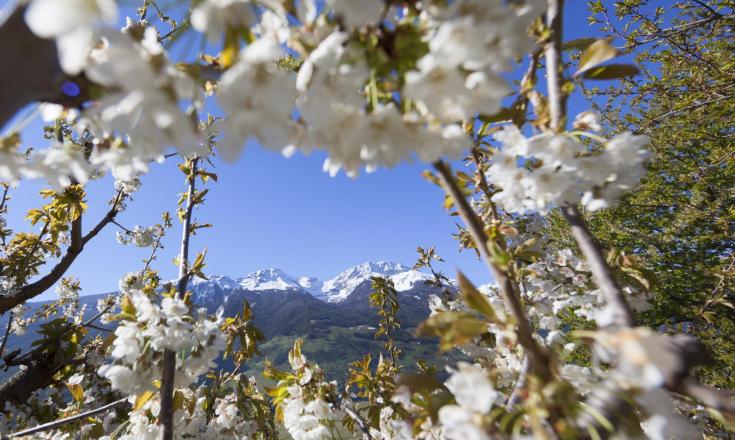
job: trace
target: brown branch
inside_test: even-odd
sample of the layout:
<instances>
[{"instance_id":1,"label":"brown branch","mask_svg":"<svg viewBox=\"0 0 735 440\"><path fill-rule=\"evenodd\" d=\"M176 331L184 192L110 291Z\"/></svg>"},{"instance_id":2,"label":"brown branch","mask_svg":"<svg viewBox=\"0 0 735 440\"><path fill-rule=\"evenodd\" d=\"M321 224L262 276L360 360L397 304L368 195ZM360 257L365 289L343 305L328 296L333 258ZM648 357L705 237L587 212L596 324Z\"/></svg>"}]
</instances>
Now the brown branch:
<instances>
[{"instance_id":1,"label":"brown branch","mask_svg":"<svg viewBox=\"0 0 735 440\"><path fill-rule=\"evenodd\" d=\"M575 206L569 205L564 207L562 211L581 250L588 262L593 276L605 299L607 306L611 308L613 316L613 324L628 327L635 325L634 314L605 259L601 249L587 227L583 217Z\"/></svg>"},{"instance_id":2,"label":"brown branch","mask_svg":"<svg viewBox=\"0 0 735 440\"><path fill-rule=\"evenodd\" d=\"M633 312L604 257L601 249L576 206L568 205L562 207L562 211L582 252L588 261L594 279L603 294L607 307L612 308L613 324L623 327L632 327L636 325ZM667 349L678 358L679 365L671 365L667 375L664 387L669 391L690 397L713 409L735 416L735 391L713 389L701 384L694 378L689 375L691 367L702 362L701 345L695 340L678 340L675 335L671 340L671 346ZM561 77L556 74L564 69L560 59L561 29L561 6L564 0L548 0L549 8L547 22L552 30L551 41L546 47L548 85L552 118L551 127L559 132L564 129L565 112L563 96L552 91L561 89ZM604 417L611 415L609 409L616 406L608 396L590 404ZM731 98L725 96L717 100ZM706 105L710 101L696 105ZM665 117L674 113L670 112ZM687 110L683 109L674 112Z\"/></svg>"},{"instance_id":3,"label":"brown branch","mask_svg":"<svg viewBox=\"0 0 735 440\"><path fill-rule=\"evenodd\" d=\"M1 344L0 345L0 358L1 358L3 354L8 340L10 335L10 333L14 319L14 314L12 310L11 310L9 314L8 321L5 333Z\"/></svg>"},{"instance_id":4,"label":"brown branch","mask_svg":"<svg viewBox=\"0 0 735 440\"><path fill-rule=\"evenodd\" d=\"M701 102L679 109L670 111L662 115L650 120L645 124L640 127L636 130L636 133L640 133L646 128L656 125L661 122L668 118L677 114L701 108L714 103L721 101L735 98L735 95L728 95Z\"/></svg>"},{"instance_id":5,"label":"brown branch","mask_svg":"<svg viewBox=\"0 0 735 440\"><path fill-rule=\"evenodd\" d=\"M191 219L194 206L195 187L197 172L198 157L194 157L191 161L192 165L188 179L187 207L184 217L179 260L179 277L176 294L179 299L184 297L190 276L188 264L189 254L189 244L191 232ZM161 408L158 421L163 427L162 440L173 440L174 433L173 418L173 398L176 362L176 353L170 350L164 350L160 397Z\"/></svg>"},{"instance_id":6,"label":"brown branch","mask_svg":"<svg viewBox=\"0 0 735 440\"><path fill-rule=\"evenodd\" d=\"M525 350L529 359L530 367L544 382L552 381L553 377L550 354L538 342L534 337L532 327L525 313L518 291L509 275L494 263L488 247L488 239L482 223L473 210L456 182L448 165L442 161L434 162L434 167L438 172L445 191L453 198L459 214L465 223L480 255L498 284L498 288L504 302L517 327L518 341Z\"/></svg>"},{"instance_id":7,"label":"brown branch","mask_svg":"<svg viewBox=\"0 0 735 440\"><path fill-rule=\"evenodd\" d=\"M51 271L40 279L23 287L14 295L0 295L0 313L3 313L24 302L43 293L55 284L66 272L82 251L85 245L91 240L108 224L113 221L118 212L117 208L124 195L119 191L112 207L108 212L93 229L89 231L86 235L82 236L82 215L72 222L71 229L71 242L65 254L51 270Z\"/></svg>"},{"instance_id":8,"label":"brown branch","mask_svg":"<svg viewBox=\"0 0 735 440\"><path fill-rule=\"evenodd\" d=\"M506 403L506 410L511 411L516 404L521 400L521 394L522 390L526 387L528 380L528 374L530 370L530 364L527 356L523 361L521 369L518 380L513 390Z\"/></svg>"},{"instance_id":9,"label":"brown branch","mask_svg":"<svg viewBox=\"0 0 735 440\"><path fill-rule=\"evenodd\" d=\"M61 341L56 339L21 356L16 356L12 353L4 358L6 366L19 365L25 366L16 372L0 385L0 402L25 402L30 394L35 390L45 388L54 382L54 375L61 369L66 366L78 364L80 360L67 357L61 347Z\"/></svg>"},{"instance_id":10,"label":"brown branch","mask_svg":"<svg viewBox=\"0 0 735 440\"><path fill-rule=\"evenodd\" d=\"M735 391L731 390L725 390L715 389L700 383L693 378L689 377L676 384L666 387L671 391L686 396L690 397L708 407L731 416L735 416Z\"/></svg>"},{"instance_id":11,"label":"brown branch","mask_svg":"<svg viewBox=\"0 0 735 440\"><path fill-rule=\"evenodd\" d=\"M341 409L354 421L361 431L363 440L374 440L370 433L370 428L362 417L348 405L345 402L345 400L341 400L340 405Z\"/></svg>"},{"instance_id":12,"label":"brown branch","mask_svg":"<svg viewBox=\"0 0 735 440\"><path fill-rule=\"evenodd\" d=\"M123 398L98 408L91 410L72 416L54 421L11 434L7 437L3 438L13 438L26 436L40 432L57 428L63 425L75 422L110 410L127 402L129 398Z\"/></svg>"},{"instance_id":13,"label":"brown branch","mask_svg":"<svg viewBox=\"0 0 735 440\"><path fill-rule=\"evenodd\" d=\"M566 100L562 90L563 76L563 62L561 58L562 50L563 8L564 0L548 0L548 6L546 18L546 24L551 33L550 37L545 46L545 54L551 124L551 130L558 132L563 132L566 118Z\"/></svg>"}]
</instances>

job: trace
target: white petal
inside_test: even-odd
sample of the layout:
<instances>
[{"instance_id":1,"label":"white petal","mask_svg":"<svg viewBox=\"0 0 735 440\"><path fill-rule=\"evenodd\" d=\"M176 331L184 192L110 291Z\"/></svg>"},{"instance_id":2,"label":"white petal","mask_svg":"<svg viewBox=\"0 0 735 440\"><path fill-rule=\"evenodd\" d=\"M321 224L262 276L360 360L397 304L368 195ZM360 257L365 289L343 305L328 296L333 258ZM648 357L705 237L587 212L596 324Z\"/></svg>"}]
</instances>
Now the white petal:
<instances>
[{"instance_id":1,"label":"white petal","mask_svg":"<svg viewBox=\"0 0 735 440\"><path fill-rule=\"evenodd\" d=\"M57 38L57 44L60 64L65 73L71 75L76 75L84 68L87 63L87 58L91 47L92 37L92 32L87 28L80 28L73 32L62 35Z\"/></svg>"}]
</instances>

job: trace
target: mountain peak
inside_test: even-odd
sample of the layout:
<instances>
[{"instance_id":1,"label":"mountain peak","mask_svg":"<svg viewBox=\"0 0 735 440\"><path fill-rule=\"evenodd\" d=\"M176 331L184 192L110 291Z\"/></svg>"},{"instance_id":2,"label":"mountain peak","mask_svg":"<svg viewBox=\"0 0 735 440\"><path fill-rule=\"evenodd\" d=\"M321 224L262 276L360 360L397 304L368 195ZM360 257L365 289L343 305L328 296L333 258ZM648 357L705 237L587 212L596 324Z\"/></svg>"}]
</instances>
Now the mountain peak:
<instances>
[{"instance_id":1,"label":"mountain peak","mask_svg":"<svg viewBox=\"0 0 735 440\"><path fill-rule=\"evenodd\" d=\"M354 270L357 271L380 274L388 276L404 272L411 270L411 268L400 263L380 260L375 262L366 262L348 269L348 271Z\"/></svg>"},{"instance_id":2,"label":"mountain peak","mask_svg":"<svg viewBox=\"0 0 735 440\"><path fill-rule=\"evenodd\" d=\"M339 302L345 299L359 285L371 277L376 276L391 276L410 271L412 269L399 263L383 261L378 261L374 262L366 262L350 268L341 273L336 277L323 283L322 294L327 297L328 302Z\"/></svg>"},{"instance_id":3,"label":"mountain peak","mask_svg":"<svg viewBox=\"0 0 735 440\"><path fill-rule=\"evenodd\" d=\"M270 268L253 272L238 281L241 288L248 290L284 290L292 288L302 288L292 277L281 270L276 268Z\"/></svg>"}]
</instances>

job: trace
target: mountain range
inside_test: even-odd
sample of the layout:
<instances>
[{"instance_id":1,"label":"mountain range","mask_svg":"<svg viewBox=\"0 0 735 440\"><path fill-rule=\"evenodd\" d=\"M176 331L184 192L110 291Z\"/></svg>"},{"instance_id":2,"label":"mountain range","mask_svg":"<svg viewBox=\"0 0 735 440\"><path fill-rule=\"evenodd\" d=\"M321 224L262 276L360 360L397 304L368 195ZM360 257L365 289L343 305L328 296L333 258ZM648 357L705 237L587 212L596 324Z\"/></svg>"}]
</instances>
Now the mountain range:
<instances>
[{"instance_id":1,"label":"mountain range","mask_svg":"<svg viewBox=\"0 0 735 440\"><path fill-rule=\"evenodd\" d=\"M403 349L402 364L409 366L421 358L432 364L446 361L446 355L439 355L435 341L414 337L415 327L429 315L428 296L441 293L438 288L426 283L432 275L395 262L378 261L364 263L350 268L331 279L323 281L309 276L294 277L276 268L259 270L241 278L213 275L206 279L193 279L189 286L194 304L213 312L222 307L226 316L233 316L241 311L245 300L250 303L253 313L253 322L265 335L266 341L259 346L261 354L248 365L248 372L257 376L262 371L264 360L268 357L278 368L287 368L287 354L296 337L304 338L304 353L322 366L329 378L341 380L345 378L348 364L370 352L375 359L382 350L383 340L375 340L374 333L379 320L376 310L370 307L368 297L372 293L371 276L390 277L398 293L400 329L395 335L399 348ZM18 348L27 349L34 338L40 322L30 326L26 335L10 338L6 353ZM89 305L87 314L91 316L97 301L102 295L81 296L80 302ZM29 303L30 313L44 303ZM0 320L0 328L4 328L7 317L3 316Z\"/></svg>"},{"instance_id":2,"label":"mountain range","mask_svg":"<svg viewBox=\"0 0 735 440\"><path fill-rule=\"evenodd\" d=\"M308 293L315 298L330 303L338 303L344 301L364 282L374 276L390 277L393 281L397 291L408 291L418 284L424 284L427 280L431 279L431 275L394 262L378 261L376 262L366 262L348 269L331 279L322 281L315 277L306 276L294 277L285 273L281 269L271 268L254 272L242 278L235 279L225 276L211 276L209 280L195 279L192 283L192 289L196 292L210 292L212 288L216 288L228 290L237 289L256 292L263 291L279 291L298 290Z\"/></svg>"}]
</instances>

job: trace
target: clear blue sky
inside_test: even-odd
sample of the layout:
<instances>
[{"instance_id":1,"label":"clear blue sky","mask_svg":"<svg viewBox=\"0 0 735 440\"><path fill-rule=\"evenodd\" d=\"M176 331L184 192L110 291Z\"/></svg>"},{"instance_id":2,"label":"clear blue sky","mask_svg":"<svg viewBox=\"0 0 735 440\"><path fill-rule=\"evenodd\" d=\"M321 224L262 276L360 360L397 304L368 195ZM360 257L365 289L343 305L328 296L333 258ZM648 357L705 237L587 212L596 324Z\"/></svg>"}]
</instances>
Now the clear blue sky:
<instances>
[{"instance_id":1,"label":"clear blue sky","mask_svg":"<svg viewBox=\"0 0 735 440\"><path fill-rule=\"evenodd\" d=\"M370 260L391 260L410 265L414 263L416 246L437 245L438 253L448 261L439 267L452 277L461 268L477 285L490 282L491 278L482 264L469 252L458 253L458 245L452 238L457 218L448 216L442 206L443 192L419 176L428 166L421 164L406 164L351 179L343 175L331 178L321 170L324 155L320 153L307 156L298 154L289 159L250 144L235 164L215 163L220 182L212 184L206 205L194 213L197 221L214 223L215 228L201 231L192 241L192 252L208 248L206 273L239 277L262 268L277 267L294 276L307 275L329 279L348 267ZM67 273L81 280L84 295L115 291L119 279L127 272L140 269L150 250L118 245L115 239L116 226L110 225L90 243ZM184 188L183 176L176 167L177 159L173 158L162 164L153 164L150 173L143 178L143 187L118 219L125 227L158 223L162 211L175 212L177 196ZM39 204L38 190L44 187L40 181L25 181L12 193L13 199L10 203L9 224L15 230L30 230L23 216L28 209ZM114 195L112 180L108 177L88 185L89 210L84 219L85 232L107 212L106 201ZM583 0L570 0L567 9L567 40L595 34L587 25ZM176 269L172 261L178 252L180 225L176 222L165 241L165 248L155 266L165 278L175 278ZM41 136L42 121L36 120L23 133L24 144L44 149L47 145ZM587 108L583 98L577 97L570 102L571 115ZM49 299L55 296L52 289L38 299Z\"/></svg>"}]
</instances>

